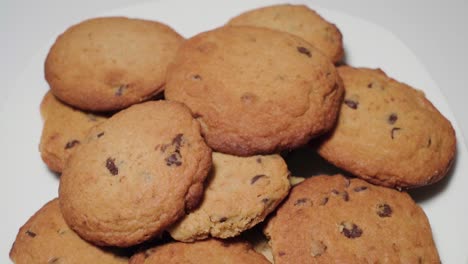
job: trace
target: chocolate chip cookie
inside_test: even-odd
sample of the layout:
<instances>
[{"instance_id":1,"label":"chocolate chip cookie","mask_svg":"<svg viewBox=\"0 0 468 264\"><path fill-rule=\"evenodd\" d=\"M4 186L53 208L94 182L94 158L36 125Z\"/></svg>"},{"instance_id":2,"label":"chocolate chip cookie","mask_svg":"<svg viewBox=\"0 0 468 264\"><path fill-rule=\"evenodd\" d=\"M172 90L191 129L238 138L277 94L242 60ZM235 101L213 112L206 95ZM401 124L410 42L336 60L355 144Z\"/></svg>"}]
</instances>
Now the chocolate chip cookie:
<instances>
[{"instance_id":1,"label":"chocolate chip cookie","mask_svg":"<svg viewBox=\"0 0 468 264\"><path fill-rule=\"evenodd\" d=\"M452 163L455 154L456 142L455 133L449 121L427 100L422 92L389 77L380 70L344 66L337 68L344 82L346 95L342 105L336 128L327 136L319 147L319 154L333 164L359 177L378 185L407 188L422 186L433 183L441 179L446 174Z\"/></svg>"},{"instance_id":2,"label":"chocolate chip cookie","mask_svg":"<svg viewBox=\"0 0 468 264\"><path fill-rule=\"evenodd\" d=\"M203 200L198 208L184 217L175 225L168 230L174 239L186 242L203 239L209 236L220 238L226 238L233 237L263 221L268 214L272 212L288 193L290 185L288 178L289 173L285 161L278 155L243 157L238 157L220 153L213 153L213 167L210 175L205 183L206 189Z\"/></svg>"},{"instance_id":3,"label":"chocolate chip cookie","mask_svg":"<svg viewBox=\"0 0 468 264\"><path fill-rule=\"evenodd\" d=\"M200 134L200 125L191 115L190 110L180 103L163 101L151 101L141 104L135 105L116 114L105 122L91 129L85 141L79 145L67 162L60 180L59 196L61 209L66 221L81 237L98 245L106 245L124 247L138 244L155 236L167 228L187 212L196 207L203 193L203 183L211 167L211 153Z\"/></svg>"},{"instance_id":4,"label":"chocolate chip cookie","mask_svg":"<svg viewBox=\"0 0 468 264\"><path fill-rule=\"evenodd\" d=\"M266 154L294 148L304 144L312 138L322 134L333 127L343 95L342 83L331 61L310 44L298 37L285 33L264 28L240 26L228 26L199 34L183 43L173 63L169 66L165 93L166 99L186 103L202 126L202 131L210 147L219 152L241 156L249 156L257 154Z\"/></svg>"},{"instance_id":5,"label":"chocolate chip cookie","mask_svg":"<svg viewBox=\"0 0 468 264\"><path fill-rule=\"evenodd\" d=\"M268 6L248 11L233 18L228 22L228 25L240 26L250 26L263 27L286 32L300 37L309 42L335 63L339 62L343 57L344 53L342 35L339 29L333 24L329 22L322 17L315 11L304 5L279 4L279 5Z\"/></svg>"},{"instance_id":6,"label":"chocolate chip cookie","mask_svg":"<svg viewBox=\"0 0 468 264\"><path fill-rule=\"evenodd\" d=\"M107 116L82 111L67 105L59 100L49 91L43 98L40 108L44 123L39 148L43 160L52 171L61 172L68 157L74 151L76 146L82 143L88 131L94 126L106 120Z\"/></svg>"},{"instance_id":7,"label":"chocolate chip cookie","mask_svg":"<svg viewBox=\"0 0 468 264\"><path fill-rule=\"evenodd\" d=\"M177 242L166 244L152 248L137 254L130 259L130 264L143 264L172 263L197 264L201 263L208 264L217 264L221 263L226 264L236 264L240 263L251 264L267 264L271 263L260 254L254 251L248 243L241 241L220 240L212 239L202 241L198 241L193 243L187 243Z\"/></svg>"},{"instance_id":8,"label":"chocolate chip cookie","mask_svg":"<svg viewBox=\"0 0 468 264\"><path fill-rule=\"evenodd\" d=\"M136 103L142 102L163 91L165 77L167 65L173 58L183 38L171 28L159 22L121 17L104 17L90 19L73 26L60 35L50 50L45 63L45 77L49 84L53 94L63 101L80 109L95 111L109 111L122 109Z\"/></svg>"},{"instance_id":9,"label":"chocolate chip cookie","mask_svg":"<svg viewBox=\"0 0 468 264\"><path fill-rule=\"evenodd\" d=\"M388 188L373 185L357 178L349 179L339 175L332 176L323 175L310 178L294 187L287 199L278 210L275 216L271 218L265 230L265 234L270 238L275 264L291 263L441 263L432 236L431 229L427 218L423 211L411 198L407 193Z\"/></svg>"},{"instance_id":10,"label":"chocolate chip cookie","mask_svg":"<svg viewBox=\"0 0 468 264\"><path fill-rule=\"evenodd\" d=\"M13 262L17 264L31 264L38 263L57 264L61 263L74 264L89 263L112 264L121 264L128 263L128 258L121 254L115 250L99 248L83 240L72 230L67 225L64 220L60 211L58 199L54 199L45 205L37 212L23 225L19 231L10 253L10 257Z\"/></svg>"}]
</instances>

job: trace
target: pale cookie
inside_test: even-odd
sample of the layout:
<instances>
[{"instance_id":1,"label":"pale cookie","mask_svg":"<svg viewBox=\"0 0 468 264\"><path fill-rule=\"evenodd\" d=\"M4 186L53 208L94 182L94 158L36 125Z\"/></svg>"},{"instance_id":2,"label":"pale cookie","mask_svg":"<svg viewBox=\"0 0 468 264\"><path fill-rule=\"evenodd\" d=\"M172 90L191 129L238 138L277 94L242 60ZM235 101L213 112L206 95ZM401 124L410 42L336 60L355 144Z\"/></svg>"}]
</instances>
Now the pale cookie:
<instances>
[{"instance_id":1,"label":"pale cookie","mask_svg":"<svg viewBox=\"0 0 468 264\"><path fill-rule=\"evenodd\" d=\"M345 66L338 69L344 82L346 94L335 130L325 137L323 142L318 149L320 155L335 165L359 177L376 184L389 187L408 188L421 186L433 183L441 179L447 172L451 165L455 155L456 145L455 133L449 121L427 100L422 92L388 77L383 71L361 68L354 68Z\"/></svg>"},{"instance_id":2,"label":"pale cookie","mask_svg":"<svg viewBox=\"0 0 468 264\"><path fill-rule=\"evenodd\" d=\"M135 255L130 260L129 264L157 264L161 263L172 264L220 264L267 264L271 263L260 254L254 251L248 243L242 241L238 241L207 239L209 240L199 241L192 243L188 243L176 242L157 246Z\"/></svg>"},{"instance_id":3,"label":"pale cookie","mask_svg":"<svg viewBox=\"0 0 468 264\"><path fill-rule=\"evenodd\" d=\"M176 102L152 101L130 107L116 114L107 121L91 129L85 142L77 146L76 151L68 160L60 180L59 196L61 209L67 223L83 238L99 245L128 246L138 244L159 234L175 222L188 211L196 207L203 193L203 182L211 167L211 150L206 145L200 134L200 124L192 117L188 108Z\"/></svg>"},{"instance_id":4,"label":"pale cookie","mask_svg":"<svg viewBox=\"0 0 468 264\"><path fill-rule=\"evenodd\" d=\"M298 37L285 33L264 28L248 27L225 27L202 33L183 43L173 63L169 66L167 84L165 95L167 99L185 103L202 125L202 131L210 147L219 152L240 156L248 156L278 152L287 149L292 149L305 144L312 138L325 133L334 125L341 102L343 93L342 83L333 64L310 44Z\"/></svg>"},{"instance_id":5,"label":"pale cookie","mask_svg":"<svg viewBox=\"0 0 468 264\"><path fill-rule=\"evenodd\" d=\"M183 38L171 28L159 22L121 17L106 17L89 19L71 27L59 36L50 50L45 63L45 77L48 82L53 93L61 100L80 109L95 111L105 111L118 110L146 100L163 91L167 65L173 58Z\"/></svg>"},{"instance_id":6,"label":"pale cookie","mask_svg":"<svg viewBox=\"0 0 468 264\"><path fill-rule=\"evenodd\" d=\"M339 62L343 57L344 53L342 35L339 29L333 24L324 19L315 11L304 5L281 4L270 6L248 11L233 18L228 22L228 25L241 26L250 26L263 27L286 32L298 36L302 38L310 43L323 53L335 63Z\"/></svg>"},{"instance_id":7,"label":"pale cookie","mask_svg":"<svg viewBox=\"0 0 468 264\"><path fill-rule=\"evenodd\" d=\"M43 160L51 170L60 173L63 169L65 162L69 156L75 149L76 146L82 143L87 133L91 128L107 119L107 116L94 114L76 109L61 102L49 91L44 97L40 107L41 115L44 121L42 133L39 148Z\"/></svg>"},{"instance_id":8,"label":"pale cookie","mask_svg":"<svg viewBox=\"0 0 468 264\"><path fill-rule=\"evenodd\" d=\"M281 205L276 214L268 223L264 233L270 238L275 264L291 263L440 263L438 253L433 239L430 225L424 212L411 198L407 193L383 187L373 185L359 179L349 179L340 175L330 176L323 175L313 177L306 180L293 188L286 201Z\"/></svg>"},{"instance_id":9,"label":"pale cookie","mask_svg":"<svg viewBox=\"0 0 468 264\"><path fill-rule=\"evenodd\" d=\"M210 175L207 179L203 200L198 208L184 217L175 225L168 230L174 239L186 242L204 239L210 236L220 238L226 238L233 237L263 221L267 215L273 211L288 193L290 185L288 178L289 173L285 161L278 155L243 157L239 157L218 153L213 153L213 167Z\"/></svg>"},{"instance_id":10,"label":"pale cookie","mask_svg":"<svg viewBox=\"0 0 468 264\"><path fill-rule=\"evenodd\" d=\"M10 252L10 257L13 262L17 264L58 264L62 263L71 264L93 263L106 264L119 264L128 263L128 258L117 254L111 250L97 247L83 240L72 230L67 225L64 220L60 211L58 199L54 199L45 205L37 212L21 227Z\"/></svg>"}]
</instances>

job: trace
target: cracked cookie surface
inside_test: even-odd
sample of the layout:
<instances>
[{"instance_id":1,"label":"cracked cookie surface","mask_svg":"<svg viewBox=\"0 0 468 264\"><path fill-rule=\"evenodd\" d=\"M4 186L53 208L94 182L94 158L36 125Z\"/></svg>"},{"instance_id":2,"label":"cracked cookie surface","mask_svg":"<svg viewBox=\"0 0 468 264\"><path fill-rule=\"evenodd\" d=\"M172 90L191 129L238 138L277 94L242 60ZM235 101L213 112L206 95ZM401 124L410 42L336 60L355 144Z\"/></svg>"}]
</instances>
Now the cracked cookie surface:
<instances>
[{"instance_id":1,"label":"cracked cookie surface","mask_svg":"<svg viewBox=\"0 0 468 264\"><path fill-rule=\"evenodd\" d=\"M333 64L310 44L298 37L285 33L264 28L228 26L199 34L184 42L178 52L174 61L169 65L165 94L167 99L185 103L191 110L202 126L202 132L211 148L219 152L240 156L249 156L257 154L268 154L297 147L306 143L312 138L322 134L330 129L334 125L341 101L343 92L342 83Z\"/></svg>"},{"instance_id":2,"label":"cracked cookie surface","mask_svg":"<svg viewBox=\"0 0 468 264\"><path fill-rule=\"evenodd\" d=\"M456 144L455 133L449 121L427 100L422 92L388 77L383 71L371 69L342 66L337 69L343 80L346 94L341 109L336 128L326 136L318 149L320 155L335 165L359 177L378 185L408 188L421 186L433 183L439 180L447 173L455 156Z\"/></svg>"},{"instance_id":3,"label":"cracked cookie surface","mask_svg":"<svg viewBox=\"0 0 468 264\"><path fill-rule=\"evenodd\" d=\"M121 264L128 263L128 258L109 249L105 249L97 247L83 240L72 230L67 225L64 220L60 211L58 199L54 199L45 205L37 212L21 227L10 252L10 258L17 264L58 264L62 263L73 264L90 263L113 264Z\"/></svg>"},{"instance_id":4,"label":"cracked cookie surface","mask_svg":"<svg viewBox=\"0 0 468 264\"><path fill-rule=\"evenodd\" d=\"M213 168L206 181L204 196L198 208L184 217L176 224L169 229L171 236L177 240L187 242L204 239L210 236L220 238L226 238L233 237L263 221L267 215L273 211L288 193L290 185L288 178L289 173L285 161L278 155L239 157L213 152Z\"/></svg>"},{"instance_id":5,"label":"cracked cookie surface","mask_svg":"<svg viewBox=\"0 0 468 264\"><path fill-rule=\"evenodd\" d=\"M116 114L105 122L91 129L85 141L77 147L76 151L68 160L60 180L59 196L61 209L67 223L84 238L98 245L129 246L140 243L157 235L180 218L185 212L194 209L202 196L204 181L211 167L211 152L201 136L199 123L192 117L187 107L175 102L153 101L133 106Z\"/></svg>"},{"instance_id":6,"label":"cracked cookie surface","mask_svg":"<svg viewBox=\"0 0 468 264\"><path fill-rule=\"evenodd\" d=\"M270 262L262 255L254 251L248 243L238 240L234 241L228 240L207 239L209 240L199 241L192 243L175 242L154 247L143 252L137 254L130 259L130 264L144 264L175 263L197 264L201 263L208 264L216 264L220 263L227 264L236 264L240 263L251 264L269 264Z\"/></svg>"},{"instance_id":7,"label":"cracked cookie surface","mask_svg":"<svg viewBox=\"0 0 468 264\"><path fill-rule=\"evenodd\" d=\"M342 35L337 27L323 18L315 11L304 5L298 5L285 4L279 5L268 6L245 12L231 19L227 25L240 26L248 26L263 27L286 32L302 38L314 46L335 63L339 62L343 57L344 53Z\"/></svg>"},{"instance_id":8,"label":"cracked cookie surface","mask_svg":"<svg viewBox=\"0 0 468 264\"><path fill-rule=\"evenodd\" d=\"M53 93L63 101L80 109L94 111L110 111L122 109L150 98L163 91L165 77L167 65L173 58L183 38L171 28L159 22L139 19L131 19L123 17L101 17L87 20L73 26L60 35L50 50L45 63L45 77Z\"/></svg>"},{"instance_id":9,"label":"cracked cookie surface","mask_svg":"<svg viewBox=\"0 0 468 264\"><path fill-rule=\"evenodd\" d=\"M67 105L60 101L49 91L43 98L40 108L42 117L44 121L42 133L39 148L43 160L51 170L60 173L63 169L65 162L69 156L84 139L87 133L91 128L107 119L105 115L100 115L82 111Z\"/></svg>"},{"instance_id":10,"label":"cracked cookie surface","mask_svg":"<svg viewBox=\"0 0 468 264\"><path fill-rule=\"evenodd\" d=\"M407 193L384 187L373 185L357 178L350 179L339 175L330 176L326 175L312 177L293 187L288 197L268 223L265 229L265 233L270 239L275 263L427 263L440 263L429 222L424 212L411 198Z\"/></svg>"}]
</instances>

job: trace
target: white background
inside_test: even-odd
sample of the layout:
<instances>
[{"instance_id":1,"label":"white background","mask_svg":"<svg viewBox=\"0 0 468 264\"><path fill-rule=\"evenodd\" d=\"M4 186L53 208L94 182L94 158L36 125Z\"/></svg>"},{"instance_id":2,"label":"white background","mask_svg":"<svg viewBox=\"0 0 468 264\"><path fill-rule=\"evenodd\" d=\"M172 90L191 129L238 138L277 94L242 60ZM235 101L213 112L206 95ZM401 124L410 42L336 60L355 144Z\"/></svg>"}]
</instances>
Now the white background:
<instances>
[{"instance_id":1,"label":"white background","mask_svg":"<svg viewBox=\"0 0 468 264\"><path fill-rule=\"evenodd\" d=\"M431 3L427 1L392 1L388 3L381 1L339 1L329 0L327 1L310 1L311 5L339 11L370 21L392 32L407 45L424 65L446 98L466 138L468 129L468 117L465 113L464 101L468 99L468 77L462 64L468 59L468 53L465 49L468 45L468 34L466 28L468 24L468 4L461 1L440 1ZM111 0L94 1L86 0L71 2L52 0L30 1L10 1L0 0L1 55L0 71L2 83L0 90L0 110L8 111L3 104L8 95L18 82L19 76L29 76L24 71L34 55L70 25L110 10L147 1ZM23 201L6 201L11 204L25 204L35 197L42 197L41 189L39 185L34 194L30 193ZM2 149L0 165L9 160L11 154L7 149ZM454 201L449 206L457 205L461 211L468 211L465 201ZM37 159L38 153L24 153L26 161L31 154ZM9 210L1 210L8 221ZM18 175L5 173L2 177L14 177ZM30 190L29 182L25 182L24 190ZM181 13L191 12L180 6ZM12 131L16 134L29 135L21 131ZM28 122L28 120L12 120L16 122ZM2 260L5 253L2 249L0 253ZM27 88L32 90L40 88L32 86ZM39 206L43 201L34 201ZM2 193L1 198L4 203L5 197ZM466 230L464 226L454 227ZM30 175L30 177L40 177L40 175ZM0 135L8 137L10 133ZM2 125L2 129L9 130ZM26 163L22 166L31 166ZM29 96L25 92L24 97ZM20 108L22 102L18 102ZM451 190L457 186L451 186Z\"/></svg>"}]
</instances>

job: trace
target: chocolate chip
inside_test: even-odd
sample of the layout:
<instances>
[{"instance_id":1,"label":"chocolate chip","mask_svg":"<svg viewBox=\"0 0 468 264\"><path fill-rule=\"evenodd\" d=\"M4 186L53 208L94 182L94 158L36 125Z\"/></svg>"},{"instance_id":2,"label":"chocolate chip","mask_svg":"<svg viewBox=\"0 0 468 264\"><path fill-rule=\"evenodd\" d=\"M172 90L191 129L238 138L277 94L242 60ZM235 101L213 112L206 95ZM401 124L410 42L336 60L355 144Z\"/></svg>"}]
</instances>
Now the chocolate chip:
<instances>
[{"instance_id":1,"label":"chocolate chip","mask_svg":"<svg viewBox=\"0 0 468 264\"><path fill-rule=\"evenodd\" d=\"M394 127L393 129L392 127L391 134L391 138L394 139L395 137L395 132L400 130L402 129L398 127Z\"/></svg>"},{"instance_id":2,"label":"chocolate chip","mask_svg":"<svg viewBox=\"0 0 468 264\"><path fill-rule=\"evenodd\" d=\"M390 217L392 213L392 211L391 207L387 204L379 204L377 207L377 214L381 217Z\"/></svg>"},{"instance_id":3,"label":"chocolate chip","mask_svg":"<svg viewBox=\"0 0 468 264\"><path fill-rule=\"evenodd\" d=\"M349 197L348 192L345 191L341 193L341 195L344 201L347 201L345 202L349 201Z\"/></svg>"},{"instance_id":4,"label":"chocolate chip","mask_svg":"<svg viewBox=\"0 0 468 264\"><path fill-rule=\"evenodd\" d=\"M279 251L278 254L279 256L283 256L287 254L286 253L282 251Z\"/></svg>"},{"instance_id":5,"label":"chocolate chip","mask_svg":"<svg viewBox=\"0 0 468 264\"><path fill-rule=\"evenodd\" d=\"M59 263L59 259L60 260L58 257L54 257L50 259L49 259L47 263L50 264L55 264Z\"/></svg>"},{"instance_id":6,"label":"chocolate chip","mask_svg":"<svg viewBox=\"0 0 468 264\"><path fill-rule=\"evenodd\" d=\"M306 202L310 202L310 199L306 198L301 198L297 200L296 200L294 204L294 206L301 205L305 204Z\"/></svg>"},{"instance_id":7,"label":"chocolate chip","mask_svg":"<svg viewBox=\"0 0 468 264\"><path fill-rule=\"evenodd\" d=\"M427 144L428 149L431 145L432 143L432 142L431 138L429 138Z\"/></svg>"},{"instance_id":8,"label":"chocolate chip","mask_svg":"<svg viewBox=\"0 0 468 264\"><path fill-rule=\"evenodd\" d=\"M363 232L356 224L347 222L342 222L341 225L341 233L346 237L352 239L357 238L361 236Z\"/></svg>"},{"instance_id":9,"label":"chocolate chip","mask_svg":"<svg viewBox=\"0 0 468 264\"><path fill-rule=\"evenodd\" d=\"M251 178L250 184L252 185L261 178L266 177L267 177L266 175L262 174L258 175L255 175L255 176Z\"/></svg>"},{"instance_id":10,"label":"chocolate chip","mask_svg":"<svg viewBox=\"0 0 468 264\"><path fill-rule=\"evenodd\" d=\"M311 247L311 254L313 257L317 257L320 256L326 251L327 247L322 241L312 240Z\"/></svg>"},{"instance_id":11,"label":"chocolate chip","mask_svg":"<svg viewBox=\"0 0 468 264\"><path fill-rule=\"evenodd\" d=\"M393 113L388 117L388 122L389 124L393 124L397 121L398 117L397 114Z\"/></svg>"},{"instance_id":12,"label":"chocolate chip","mask_svg":"<svg viewBox=\"0 0 468 264\"><path fill-rule=\"evenodd\" d=\"M360 186L356 187L352 190L354 190L354 192L359 192L369 189L365 186Z\"/></svg>"},{"instance_id":13,"label":"chocolate chip","mask_svg":"<svg viewBox=\"0 0 468 264\"><path fill-rule=\"evenodd\" d=\"M327 197L323 197L319 205L323 205L322 206L327 204L329 200L329 198Z\"/></svg>"},{"instance_id":14,"label":"chocolate chip","mask_svg":"<svg viewBox=\"0 0 468 264\"><path fill-rule=\"evenodd\" d=\"M261 202L265 204L269 203L270 199L268 198L264 198L260 201L263 201Z\"/></svg>"},{"instance_id":15,"label":"chocolate chip","mask_svg":"<svg viewBox=\"0 0 468 264\"><path fill-rule=\"evenodd\" d=\"M260 157L256 159L256 162L260 164L261 162L262 164L262 159Z\"/></svg>"},{"instance_id":16,"label":"chocolate chip","mask_svg":"<svg viewBox=\"0 0 468 264\"><path fill-rule=\"evenodd\" d=\"M199 113L195 112L193 114L193 118L195 118L195 119L203 117L203 115Z\"/></svg>"},{"instance_id":17,"label":"chocolate chip","mask_svg":"<svg viewBox=\"0 0 468 264\"><path fill-rule=\"evenodd\" d=\"M357 109L358 107L358 105L359 103L355 101L349 99L345 99L344 102L346 105L352 109Z\"/></svg>"},{"instance_id":18,"label":"chocolate chip","mask_svg":"<svg viewBox=\"0 0 468 264\"><path fill-rule=\"evenodd\" d=\"M97 133L97 138L103 137L102 136L106 133L102 132L98 134Z\"/></svg>"},{"instance_id":19,"label":"chocolate chip","mask_svg":"<svg viewBox=\"0 0 468 264\"><path fill-rule=\"evenodd\" d=\"M174 153L173 153L165 159L166 163L166 165L171 167L172 166L181 166L182 164L181 160L180 162L181 157L180 153L176 153L178 152Z\"/></svg>"},{"instance_id":20,"label":"chocolate chip","mask_svg":"<svg viewBox=\"0 0 468 264\"><path fill-rule=\"evenodd\" d=\"M29 236L33 238L36 237L37 234L29 230L28 229L25 233Z\"/></svg>"},{"instance_id":21,"label":"chocolate chip","mask_svg":"<svg viewBox=\"0 0 468 264\"><path fill-rule=\"evenodd\" d=\"M109 157L106 161L106 167L112 175L117 175L118 173L118 169L116 165L115 164L115 159Z\"/></svg>"},{"instance_id":22,"label":"chocolate chip","mask_svg":"<svg viewBox=\"0 0 468 264\"><path fill-rule=\"evenodd\" d=\"M297 46L297 51L302 54L306 55L307 57L311 57L311 53L307 48L300 46L298 48Z\"/></svg>"},{"instance_id":23,"label":"chocolate chip","mask_svg":"<svg viewBox=\"0 0 468 264\"><path fill-rule=\"evenodd\" d=\"M76 140L72 140L68 142L67 142L65 146L65 149L69 149L74 147L75 145L80 144L80 141Z\"/></svg>"},{"instance_id":24,"label":"chocolate chip","mask_svg":"<svg viewBox=\"0 0 468 264\"><path fill-rule=\"evenodd\" d=\"M122 96L126 89L127 89L127 85L121 85L116 89L115 94L117 96Z\"/></svg>"},{"instance_id":25,"label":"chocolate chip","mask_svg":"<svg viewBox=\"0 0 468 264\"><path fill-rule=\"evenodd\" d=\"M373 83L370 83L366 86L369 88L373 88Z\"/></svg>"},{"instance_id":26,"label":"chocolate chip","mask_svg":"<svg viewBox=\"0 0 468 264\"><path fill-rule=\"evenodd\" d=\"M221 217L219 220L220 223L222 223L226 221L227 221L227 217Z\"/></svg>"},{"instance_id":27,"label":"chocolate chip","mask_svg":"<svg viewBox=\"0 0 468 264\"><path fill-rule=\"evenodd\" d=\"M181 147L183 138L183 134L178 134L173 138L172 142L173 146L174 144L176 148L176 152Z\"/></svg>"},{"instance_id":28,"label":"chocolate chip","mask_svg":"<svg viewBox=\"0 0 468 264\"><path fill-rule=\"evenodd\" d=\"M202 80L202 77L199 75L197 74L193 76L192 79L195 80Z\"/></svg>"}]
</instances>

